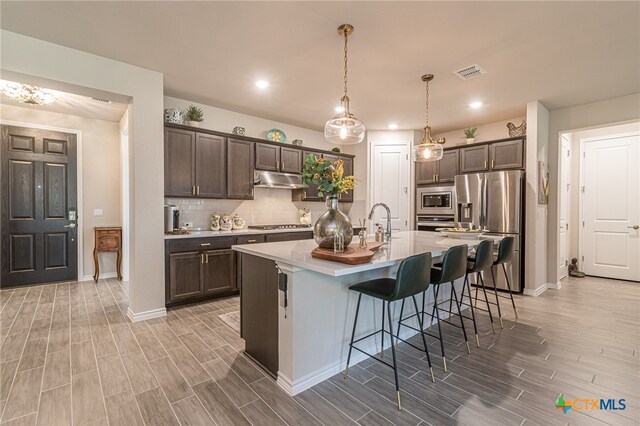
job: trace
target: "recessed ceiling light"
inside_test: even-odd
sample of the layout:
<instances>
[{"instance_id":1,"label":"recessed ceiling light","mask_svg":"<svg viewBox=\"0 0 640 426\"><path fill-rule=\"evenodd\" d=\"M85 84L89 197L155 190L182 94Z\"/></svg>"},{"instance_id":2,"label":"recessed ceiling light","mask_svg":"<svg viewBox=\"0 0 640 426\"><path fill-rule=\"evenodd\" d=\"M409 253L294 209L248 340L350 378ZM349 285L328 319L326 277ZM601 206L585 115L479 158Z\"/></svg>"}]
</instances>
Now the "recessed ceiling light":
<instances>
[{"instance_id":1,"label":"recessed ceiling light","mask_svg":"<svg viewBox=\"0 0 640 426\"><path fill-rule=\"evenodd\" d=\"M470 103L469 106L470 107L474 109L478 109L478 108L482 107L483 103L480 101L477 101Z\"/></svg>"},{"instance_id":2,"label":"recessed ceiling light","mask_svg":"<svg viewBox=\"0 0 640 426\"><path fill-rule=\"evenodd\" d=\"M338 113L344 112L344 107L340 106L336 106L334 109L335 112Z\"/></svg>"},{"instance_id":3,"label":"recessed ceiling light","mask_svg":"<svg viewBox=\"0 0 640 426\"><path fill-rule=\"evenodd\" d=\"M265 88L269 87L269 82L265 80L259 80L255 82L255 84L256 86L261 89L265 89Z\"/></svg>"},{"instance_id":4,"label":"recessed ceiling light","mask_svg":"<svg viewBox=\"0 0 640 426\"><path fill-rule=\"evenodd\" d=\"M398 128L398 124L396 123L390 123L388 126L389 129L394 130Z\"/></svg>"}]
</instances>

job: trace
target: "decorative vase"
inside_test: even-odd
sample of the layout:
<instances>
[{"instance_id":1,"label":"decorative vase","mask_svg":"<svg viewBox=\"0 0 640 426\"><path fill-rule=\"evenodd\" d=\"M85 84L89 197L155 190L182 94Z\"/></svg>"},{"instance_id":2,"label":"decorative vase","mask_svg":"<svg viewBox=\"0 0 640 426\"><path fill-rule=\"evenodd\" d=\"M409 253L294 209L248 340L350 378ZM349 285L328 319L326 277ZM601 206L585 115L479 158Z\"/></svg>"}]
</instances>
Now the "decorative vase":
<instances>
[{"instance_id":1,"label":"decorative vase","mask_svg":"<svg viewBox=\"0 0 640 426\"><path fill-rule=\"evenodd\" d=\"M348 246L352 240L353 236L353 228L349 218L339 210L338 203L338 199L337 195L332 195L327 197L326 203L328 210L319 217L314 226L314 238L317 245L322 248L334 249L334 238L337 233L342 233L344 240L344 249Z\"/></svg>"},{"instance_id":2,"label":"decorative vase","mask_svg":"<svg viewBox=\"0 0 640 426\"><path fill-rule=\"evenodd\" d=\"M183 124L184 122L184 112L180 110L173 108L169 108L164 110L164 114L165 122L170 123Z\"/></svg>"},{"instance_id":3,"label":"decorative vase","mask_svg":"<svg viewBox=\"0 0 640 426\"><path fill-rule=\"evenodd\" d=\"M200 127L200 123L201 122L197 121L188 120L187 123L188 126L195 127Z\"/></svg>"},{"instance_id":4,"label":"decorative vase","mask_svg":"<svg viewBox=\"0 0 640 426\"><path fill-rule=\"evenodd\" d=\"M221 225L220 230L225 231L231 231L233 228L233 222L232 217L227 214L224 214L221 219Z\"/></svg>"},{"instance_id":5,"label":"decorative vase","mask_svg":"<svg viewBox=\"0 0 640 426\"><path fill-rule=\"evenodd\" d=\"M221 216L215 212L211 216L211 225L210 229L213 231L219 231L221 227Z\"/></svg>"},{"instance_id":6,"label":"decorative vase","mask_svg":"<svg viewBox=\"0 0 640 426\"><path fill-rule=\"evenodd\" d=\"M245 223L244 219L237 214L232 218L232 229L234 230L243 229L245 224Z\"/></svg>"},{"instance_id":7,"label":"decorative vase","mask_svg":"<svg viewBox=\"0 0 640 426\"><path fill-rule=\"evenodd\" d=\"M471 144L475 142L476 140L475 136L474 138L466 138L466 142L467 144Z\"/></svg>"}]
</instances>

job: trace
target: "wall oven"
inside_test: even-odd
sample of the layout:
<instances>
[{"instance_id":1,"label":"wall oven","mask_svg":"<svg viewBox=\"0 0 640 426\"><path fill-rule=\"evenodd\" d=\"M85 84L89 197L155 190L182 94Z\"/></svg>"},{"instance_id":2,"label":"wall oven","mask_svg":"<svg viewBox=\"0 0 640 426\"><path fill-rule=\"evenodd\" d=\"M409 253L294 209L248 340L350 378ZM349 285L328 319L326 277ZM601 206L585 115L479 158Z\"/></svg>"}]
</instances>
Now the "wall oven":
<instances>
[{"instance_id":1,"label":"wall oven","mask_svg":"<svg viewBox=\"0 0 640 426\"><path fill-rule=\"evenodd\" d=\"M455 186L422 187L417 188L417 193L416 202L417 200L416 211L416 215L428 215L449 216L453 217L455 214Z\"/></svg>"},{"instance_id":2,"label":"wall oven","mask_svg":"<svg viewBox=\"0 0 640 426\"><path fill-rule=\"evenodd\" d=\"M451 228L455 226L454 216L448 215L417 215L416 222L416 229L420 231L430 231L434 232L439 228Z\"/></svg>"}]
</instances>

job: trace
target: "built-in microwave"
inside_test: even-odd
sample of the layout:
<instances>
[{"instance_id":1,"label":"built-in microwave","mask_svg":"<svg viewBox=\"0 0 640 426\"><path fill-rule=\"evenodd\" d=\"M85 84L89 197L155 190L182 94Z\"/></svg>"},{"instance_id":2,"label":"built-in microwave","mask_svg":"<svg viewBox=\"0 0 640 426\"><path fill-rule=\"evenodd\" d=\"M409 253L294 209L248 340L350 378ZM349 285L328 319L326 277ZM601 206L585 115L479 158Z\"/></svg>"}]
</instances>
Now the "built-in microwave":
<instances>
[{"instance_id":1,"label":"built-in microwave","mask_svg":"<svg viewBox=\"0 0 640 426\"><path fill-rule=\"evenodd\" d=\"M417 197L416 214L422 214L449 215L453 216L455 213L455 190L454 186L439 186L437 187L421 187L417 188Z\"/></svg>"}]
</instances>

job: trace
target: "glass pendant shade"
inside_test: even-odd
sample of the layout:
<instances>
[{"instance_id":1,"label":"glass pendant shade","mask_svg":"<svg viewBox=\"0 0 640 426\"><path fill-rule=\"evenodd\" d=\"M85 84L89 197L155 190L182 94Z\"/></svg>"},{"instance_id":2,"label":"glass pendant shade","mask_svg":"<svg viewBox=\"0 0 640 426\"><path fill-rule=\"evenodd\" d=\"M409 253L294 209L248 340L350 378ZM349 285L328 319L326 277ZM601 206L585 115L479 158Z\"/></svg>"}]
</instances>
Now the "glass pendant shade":
<instances>
[{"instance_id":1,"label":"glass pendant shade","mask_svg":"<svg viewBox=\"0 0 640 426\"><path fill-rule=\"evenodd\" d=\"M325 139L332 144L343 145L349 145L361 143L364 139L366 130L363 123L354 116L345 112L342 112L326 122L324 130Z\"/></svg>"},{"instance_id":2,"label":"glass pendant shade","mask_svg":"<svg viewBox=\"0 0 640 426\"><path fill-rule=\"evenodd\" d=\"M52 93L39 87L13 82L4 82L2 85L1 91L7 96L20 102L35 105L48 105L52 103L56 100L56 96Z\"/></svg>"},{"instance_id":3,"label":"glass pendant shade","mask_svg":"<svg viewBox=\"0 0 640 426\"><path fill-rule=\"evenodd\" d=\"M443 149L442 145L435 143L422 143L413 147L413 158L415 162L421 162L436 161L442 159L443 155Z\"/></svg>"}]
</instances>

